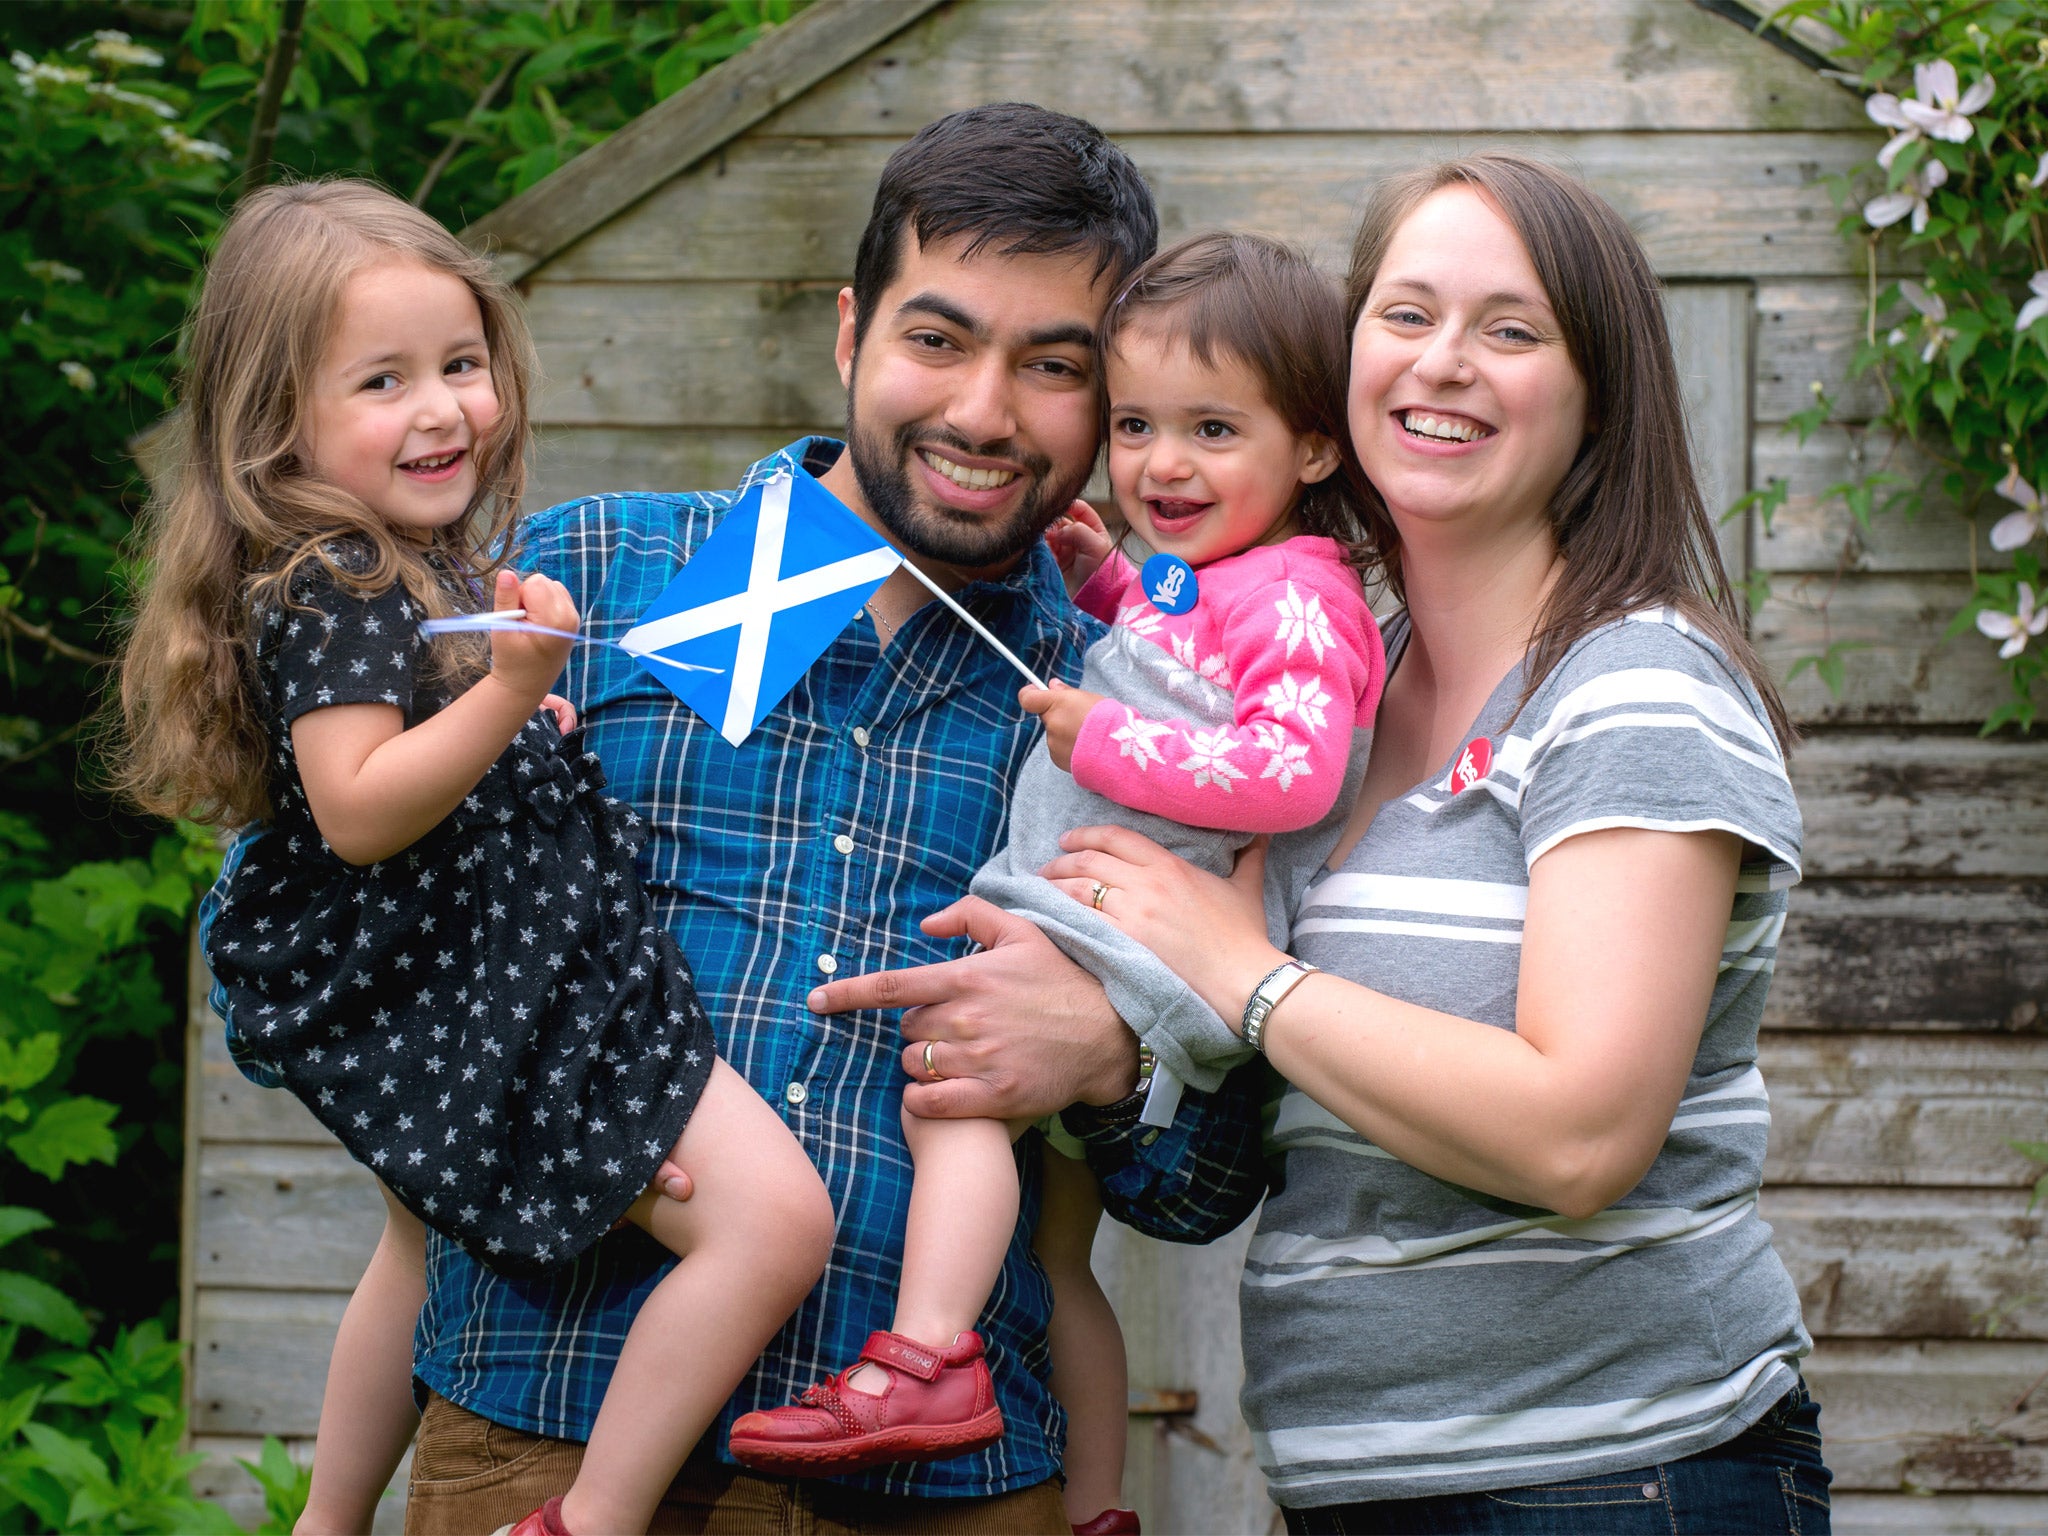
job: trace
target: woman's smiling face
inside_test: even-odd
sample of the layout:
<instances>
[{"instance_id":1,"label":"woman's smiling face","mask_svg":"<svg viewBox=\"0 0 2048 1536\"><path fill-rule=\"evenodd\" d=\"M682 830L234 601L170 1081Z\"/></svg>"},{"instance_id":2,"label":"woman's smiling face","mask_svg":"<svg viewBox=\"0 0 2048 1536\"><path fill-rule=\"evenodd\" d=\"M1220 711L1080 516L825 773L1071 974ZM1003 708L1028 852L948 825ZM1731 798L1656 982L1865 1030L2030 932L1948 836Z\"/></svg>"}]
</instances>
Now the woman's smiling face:
<instances>
[{"instance_id":1,"label":"woman's smiling face","mask_svg":"<svg viewBox=\"0 0 2048 1536\"><path fill-rule=\"evenodd\" d=\"M1432 192L1405 217L1390 240L1354 330L1348 419L1361 463L1399 525L1470 523L1501 528L1533 518L1543 519L1588 430L1588 395L1531 259L1515 230L1483 195L1466 185Z\"/></svg>"}]
</instances>

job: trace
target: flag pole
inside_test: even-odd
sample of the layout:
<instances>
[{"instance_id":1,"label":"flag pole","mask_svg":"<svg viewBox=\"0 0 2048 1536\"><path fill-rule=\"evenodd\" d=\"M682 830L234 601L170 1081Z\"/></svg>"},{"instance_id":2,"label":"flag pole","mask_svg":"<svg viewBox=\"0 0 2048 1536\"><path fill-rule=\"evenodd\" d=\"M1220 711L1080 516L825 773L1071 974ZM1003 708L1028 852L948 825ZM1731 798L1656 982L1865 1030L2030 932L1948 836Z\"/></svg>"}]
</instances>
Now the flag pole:
<instances>
[{"instance_id":1,"label":"flag pole","mask_svg":"<svg viewBox=\"0 0 2048 1536\"><path fill-rule=\"evenodd\" d=\"M969 613L931 578L906 557L899 568L907 571L985 640L1024 677L1035 687L1045 689L1049 686L1001 641Z\"/></svg>"}]
</instances>

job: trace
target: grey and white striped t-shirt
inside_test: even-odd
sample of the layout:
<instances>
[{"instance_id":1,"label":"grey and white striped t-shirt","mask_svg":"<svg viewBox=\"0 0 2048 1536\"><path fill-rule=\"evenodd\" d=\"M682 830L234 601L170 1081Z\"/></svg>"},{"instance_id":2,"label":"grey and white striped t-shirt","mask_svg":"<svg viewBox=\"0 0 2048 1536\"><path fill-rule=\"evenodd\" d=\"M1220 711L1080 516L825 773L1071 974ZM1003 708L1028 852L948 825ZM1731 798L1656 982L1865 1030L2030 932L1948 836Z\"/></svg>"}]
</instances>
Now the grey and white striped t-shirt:
<instances>
[{"instance_id":1,"label":"grey and white striped t-shirt","mask_svg":"<svg viewBox=\"0 0 2048 1536\"><path fill-rule=\"evenodd\" d=\"M1604 627L1575 645L1519 712L1520 669L1500 684L1452 763L1414 791L1388 800L1342 866L1309 889L1294 930L1296 954L1340 976L1422 1006L1512 1030L1530 866L1565 838L1610 826L1737 832L1745 858L1701 1044L1667 1141L1641 1183L1606 1212L1576 1221L1441 1181L1392 1158L1292 1087L1279 1099L1267 1149L1284 1160L1284 1183L1266 1201L1243 1281L1245 1413L1276 1502L1297 1507L1536 1484L1671 1460L1734 1438L1795 1383L1795 1360L1810 1348L1795 1289L1756 1210L1770 1113L1756 1058L1758 1026L1799 855L1800 819L1779 749L1757 693L1714 643L1671 611L1652 611Z\"/></svg>"}]
</instances>

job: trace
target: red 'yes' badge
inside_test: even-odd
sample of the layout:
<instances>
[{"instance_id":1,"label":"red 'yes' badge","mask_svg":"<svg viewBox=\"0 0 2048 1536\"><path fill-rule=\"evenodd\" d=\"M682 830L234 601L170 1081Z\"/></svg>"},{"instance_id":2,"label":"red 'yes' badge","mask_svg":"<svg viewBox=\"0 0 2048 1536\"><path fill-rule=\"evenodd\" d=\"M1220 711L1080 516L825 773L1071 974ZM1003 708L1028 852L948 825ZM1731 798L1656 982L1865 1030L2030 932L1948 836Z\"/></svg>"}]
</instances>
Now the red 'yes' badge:
<instances>
[{"instance_id":1,"label":"red 'yes' badge","mask_svg":"<svg viewBox=\"0 0 2048 1536\"><path fill-rule=\"evenodd\" d=\"M1460 755L1451 773L1451 788L1454 795L1463 791L1484 778L1492 766L1493 752L1489 739L1479 738L1471 742Z\"/></svg>"}]
</instances>

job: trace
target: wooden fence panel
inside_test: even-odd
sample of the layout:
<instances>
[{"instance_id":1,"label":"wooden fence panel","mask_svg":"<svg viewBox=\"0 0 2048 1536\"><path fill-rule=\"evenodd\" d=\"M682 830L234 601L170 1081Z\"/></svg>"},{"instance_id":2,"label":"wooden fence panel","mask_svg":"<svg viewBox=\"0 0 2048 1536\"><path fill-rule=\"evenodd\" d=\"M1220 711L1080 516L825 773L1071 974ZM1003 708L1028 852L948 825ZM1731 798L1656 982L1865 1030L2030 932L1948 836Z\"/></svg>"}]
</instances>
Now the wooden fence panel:
<instances>
[{"instance_id":1,"label":"wooden fence panel","mask_svg":"<svg viewBox=\"0 0 2048 1536\"><path fill-rule=\"evenodd\" d=\"M1738 281L1862 276L1859 251L1834 235L1835 209L1819 180L1865 169L1881 141L1872 133L1555 133L1496 141L1536 153L1572 169L1623 212L1663 277ZM756 133L732 142L718 158L653 192L631 215L599 230L533 275L534 296L556 283L726 281L748 284L845 282L880 170L896 139L775 138ZM1164 242L1215 226L1250 229L1297 241L1341 271L1366 193L1383 176L1457 153L1461 142L1427 132L1357 134L1304 133L1288 137L1284 176L1274 175L1276 148L1261 138L1136 133L1118 136L1156 192Z\"/></svg>"},{"instance_id":2,"label":"wooden fence panel","mask_svg":"<svg viewBox=\"0 0 2048 1536\"><path fill-rule=\"evenodd\" d=\"M1023 0L942 9L789 105L764 125L775 132L828 135L896 133L957 109L992 100L1027 100L1085 114L1113 135L1173 127L1249 134L1325 130L1469 133L1516 129L1862 128L1853 98L1703 10L1651 0L1493 0L1460 8L1454 26L1430 0L1319 3L1248 14L1230 0L1092 0L1081 45L1071 9Z\"/></svg>"},{"instance_id":3,"label":"wooden fence panel","mask_svg":"<svg viewBox=\"0 0 2048 1536\"><path fill-rule=\"evenodd\" d=\"M1867 1031L1992 1031L2039 1036L2048 1030L2048 885L1909 881L1812 882L1795 890L1764 1019L1767 1030Z\"/></svg>"}]
</instances>

